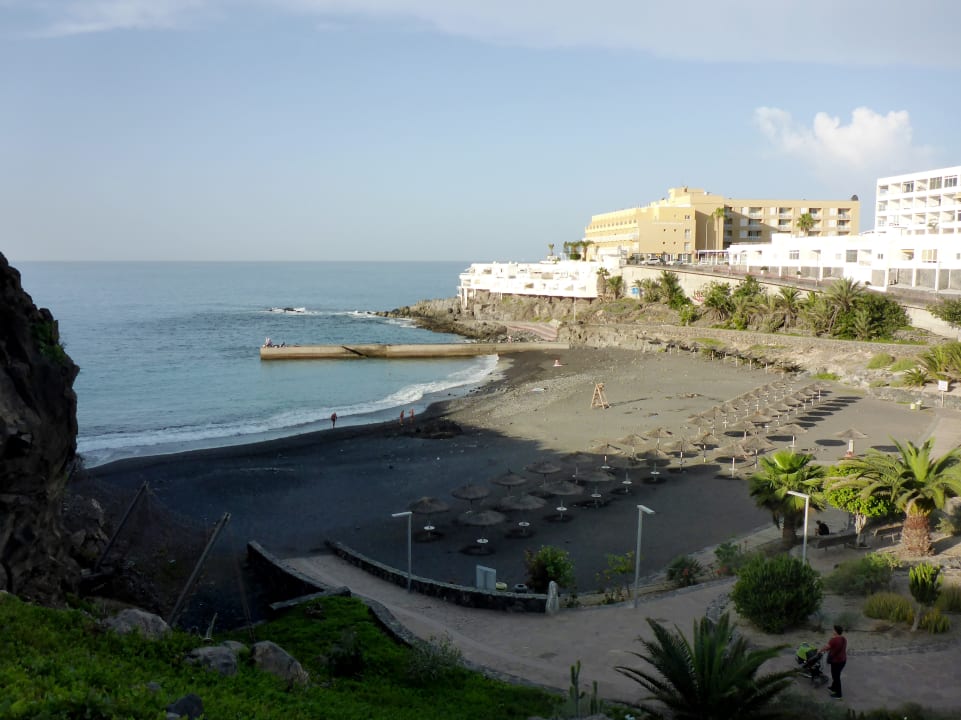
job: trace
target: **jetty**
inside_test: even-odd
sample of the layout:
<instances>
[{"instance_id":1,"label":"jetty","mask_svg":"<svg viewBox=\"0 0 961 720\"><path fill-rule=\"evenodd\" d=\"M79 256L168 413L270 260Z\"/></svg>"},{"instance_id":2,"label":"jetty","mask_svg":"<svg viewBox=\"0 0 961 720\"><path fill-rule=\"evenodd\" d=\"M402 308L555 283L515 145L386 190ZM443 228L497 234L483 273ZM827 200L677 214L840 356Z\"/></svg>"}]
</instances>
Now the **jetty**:
<instances>
[{"instance_id":1,"label":"jetty","mask_svg":"<svg viewBox=\"0 0 961 720\"><path fill-rule=\"evenodd\" d=\"M512 354L527 351L557 351L570 349L567 342L480 342L475 343L423 344L362 344L340 345L266 346L260 347L260 357L261 361L315 359L363 359L367 358L388 359L414 359L468 357L488 355Z\"/></svg>"}]
</instances>

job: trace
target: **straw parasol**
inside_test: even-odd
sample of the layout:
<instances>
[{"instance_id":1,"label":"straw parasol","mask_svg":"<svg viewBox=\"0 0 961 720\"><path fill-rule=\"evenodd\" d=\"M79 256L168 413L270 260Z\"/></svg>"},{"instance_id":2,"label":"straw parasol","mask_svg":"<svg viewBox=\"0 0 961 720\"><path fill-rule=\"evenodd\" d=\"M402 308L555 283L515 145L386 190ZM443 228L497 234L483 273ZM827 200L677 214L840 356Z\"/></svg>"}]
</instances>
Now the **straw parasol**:
<instances>
[{"instance_id":1,"label":"straw parasol","mask_svg":"<svg viewBox=\"0 0 961 720\"><path fill-rule=\"evenodd\" d=\"M686 437L683 437L670 443L667 447L669 451L678 453L681 466L683 466L685 454L690 455L696 454L700 451L700 447Z\"/></svg>"},{"instance_id":2,"label":"straw parasol","mask_svg":"<svg viewBox=\"0 0 961 720\"><path fill-rule=\"evenodd\" d=\"M605 455L616 456L623 453L623 449L620 447L607 442L602 441L596 443L589 448L589 452L598 455Z\"/></svg>"},{"instance_id":3,"label":"straw parasol","mask_svg":"<svg viewBox=\"0 0 961 720\"><path fill-rule=\"evenodd\" d=\"M668 429L664 427L655 427L642 435L649 440L655 440L655 444L656 448L659 448L660 440L673 437L673 433Z\"/></svg>"},{"instance_id":4,"label":"straw parasol","mask_svg":"<svg viewBox=\"0 0 961 720\"><path fill-rule=\"evenodd\" d=\"M546 504L545 500L536 496L528 494L522 494L515 497L505 497L498 506L500 510L513 511L520 511L527 512L541 508ZM518 527L512 530L509 534L515 537L528 537L531 533L529 521L522 520L517 523Z\"/></svg>"},{"instance_id":5,"label":"straw parasol","mask_svg":"<svg viewBox=\"0 0 961 720\"><path fill-rule=\"evenodd\" d=\"M542 476L542 483L546 484L548 475L554 474L563 470L560 466L548 460L544 460L532 464L525 467L525 470L532 473L538 474Z\"/></svg>"},{"instance_id":6,"label":"straw parasol","mask_svg":"<svg viewBox=\"0 0 961 720\"><path fill-rule=\"evenodd\" d=\"M507 520L507 516L498 511L488 509L479 511L467 511L460 514L457 519L460 524L478 527L486 527L502 523Z\"/></svg>"},{"instance_id":7,"label":"straw parasol","mask_svg":"<svg viewBox=\"0 0 961 720\"><path fill-rule=\"evenodd\" d=\"M731 476L734 477L736 471L735 466L736 459L746 457L748 453L740 442L729 442L715 451L715 456L722 458L731 457Z\"/></svg>"},{"instance_id":8,"label":"straw parasol","mask_svg":"<svg viewBox=\"0 0 961 720\"><path fill-rule=\"evenodd\" d=\"M845 454L846 457L854 457L854 440L867 438L868 435L854 428L849 428L834 434L836 437L847 440L848 442L847 452Z\"/></svg>"},{"instance_id":9,"label":"straw parasol","mask_svg":"<svg viewBox=\"0 0 961 720\"><path fill-rule=\"evenodd\" d=\"M594 500L595 507L601 496L598 489L599 485L614 482L615 477L605 470L592 470L585 474L582 478L584 482L594 483L594 490L591 496Z\"/></svg>"},{"instance_id":10,"label":"straw parasol","mask_svg":"<svg viewBox=\"0 0 961 720\"><path fill-rule=\"evenodd\" d=\"M449 511L449 505L443 501L433 497L425 496L414 501L408 505L408 509L413 513L427 516L426 524L424 527L425 534L423 539L434 539L433 532L435 528L431 522L429 516Z\"/></svg>"},{"instance_id":11,"label":"straw parasol","mask_svg":"<svg viewBox=\"0 0 961 720\"><path fill-rule=\"evenodd\" d=\"M512 488L518 487L528 482L528 479L508 469L508 471L491 479L490 482L499 486L507 488L510 494Z\"/></svg>"},{"instance_id":12,"label":"straw parasol","mask_svg":"<svg viewBox=\"0 0 961 720\"><path fill-rule=\"evenodd\" d=\"M788 423L777 427L773 432L771 436L785 436L790 435L792 440L791 445L792 448L796 446L796 436L799 435L805 434L809 431L804 427L796 423Z\"/></svg>"},{"instance_id":13,"label":"straw parasol","mask_svg":"<svg viewBox=\"0 0 961 720\"><path fill-rule=\"evenodd\" d=\"M562 498L581 494L584 490L574 483L563 480L555 480L545 485L544 490L551 494ZM567 508L563 505L557 506L558 515L548 518L563 522L569 520L572 516L565 515Z\"/></svg>"},{"instance_id":14,"label":"straw parasol","mask_svg":"<svg viewBox=\"0 0 961 720\"><path fill-rule=\"evenodd\" d=\"M473 502L487 497L490 493L490 488L472 483L469 483L451 491L451 495L459 499L467 500L469 504L469 512L473 512Z\"/></svg>"}]
</instances>

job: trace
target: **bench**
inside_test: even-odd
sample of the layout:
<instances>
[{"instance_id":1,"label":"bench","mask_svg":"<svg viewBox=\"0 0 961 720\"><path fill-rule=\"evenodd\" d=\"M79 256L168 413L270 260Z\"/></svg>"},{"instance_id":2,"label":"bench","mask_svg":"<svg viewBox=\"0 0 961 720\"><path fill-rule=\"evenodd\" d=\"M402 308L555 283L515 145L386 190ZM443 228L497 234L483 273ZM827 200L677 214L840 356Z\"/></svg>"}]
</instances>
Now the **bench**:
<instances>
[{"instance_id":1,"label":"bench","mask_svg":"<svg viewBox=\"0 0 961 720\"><path fill-rule=\"evenodd\" d=\"M854 545L857 537L857 533L848 532L831 535L817 536L815 544L815 547L819 549L826 549L833 546L844 546L849 544Z\"/></svg>"},{"instance_id":2,"label":"bench","mask_svg":"<svg viewBox=\"0 0 961 720\"><path fill-rule=\"evenodd\" d=\"M889 523L891 524L881 525L873 529L872 532L873 536L877 539L882 539L888 537L894 542L895 538L900 539L903 527L903 523Z\"/></svg>"}]
</instances>

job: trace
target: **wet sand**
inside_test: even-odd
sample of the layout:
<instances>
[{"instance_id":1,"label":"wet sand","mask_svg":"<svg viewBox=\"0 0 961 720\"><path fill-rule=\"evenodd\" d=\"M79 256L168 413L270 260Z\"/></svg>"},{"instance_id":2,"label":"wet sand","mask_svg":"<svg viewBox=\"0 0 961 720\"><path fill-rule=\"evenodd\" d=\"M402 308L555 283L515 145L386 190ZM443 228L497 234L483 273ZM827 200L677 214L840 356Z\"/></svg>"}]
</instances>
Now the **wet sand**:
<instances>
[{"instance_id":1,"label":"wet sand","mask_svg":"<svg viewBox=\"0 0 961 720\"><path fill-rule=\"evenodd\" d=\"M470 481L491 488L490 496L474 503L474 510L492 508L509 491L488 482L510 469L530 479L523 489L537 489L544 478L523 468L545 460L563 468L547 479L571 479L575 466L566 455L661 426L676 434L694 433L686 418L756 388L782 380L802 386L811 379L786 377L689 354L642 353L615 349L578 348L557 353L526 353L501 362L502 377L464 398L435 405L411 426L394 423L332 430L258 444L121 461L93 469L89 474L99 484L130 498L145 479L164 506L209 527L225 512L231 512L230 531L220 545L240 555L247 540L256 540L283 558L323 552L325 540L336 540L396 568L406 566L406 523L390 516L424 495L448 502L451 511L428 518L414 515L414 531L420 538L424 524L436 525L440 539L414 543L414 574L462 584L473 584L478 563L496 569L499 579L511 585L524 581L524 552L545 545L559 546L572 554L579 592L595 591L609 554L624 554L634 549L639 502L657 511L643 520L642 575L654 574L678 555L694 552L770 523L770 516L753 505L742 477L730 478L730 464L687 459L684 472L661 467L660 484L646 484L649 467L629 470L630 496L611 492L622 488L625 470L615 471L615 480L596 486L600 507L580 507L596 489L590 482L578 497L549 497L542 510L509 513L507 523L482 529L457 524L456 515L468 509L468 502L451 496L452 490ZM833 434L852 426L870 435L856 449L889 448L891 438L916 441L930 433L933 415L880 401L829 383L823 405L800 415L809 432L798 437L798 447L813 449L819 462L840 459L847 445ZM425 431L440 417L456 422L463 432L447 439L425 439ZM578 461L578 475L604 463L602 453ZM596 382L603 382L608 408L591 407ZM530 522L531 538L513 537L520 521ZM563 501L569 522L552 519ZM482 536L489 541L480 556L475 541ZM776 446L790 445L790 439L774 439Z\"/></svg>"}]
</instances>

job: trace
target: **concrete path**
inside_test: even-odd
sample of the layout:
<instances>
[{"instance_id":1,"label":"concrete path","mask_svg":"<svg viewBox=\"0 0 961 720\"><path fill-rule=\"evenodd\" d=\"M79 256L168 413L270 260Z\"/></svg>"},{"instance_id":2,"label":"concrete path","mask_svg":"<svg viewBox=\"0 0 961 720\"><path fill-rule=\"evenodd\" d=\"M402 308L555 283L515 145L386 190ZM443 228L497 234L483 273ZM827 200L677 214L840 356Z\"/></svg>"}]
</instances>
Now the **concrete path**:
<instances>
[{"instance_id":1,"label":"concrete path","mask_svg":"<svg viewBox=\"0 0 961 720\"><path fill-rule=\"evenodd\" d=\"M582 664L581 681L586 686L597 680L602 698L636 704L643 698L642 688L613 669L618 665L647 667L643 661L629 654L643 650L637 638L652 636L645 618L653 618L669 626L677 625L688 637L694 621L725 602L734 580L721 580L670 593L642 597L636 610L631 603L562 610L557 615L512 614L464 608L416 594L375 578L329 554L287 560L292 566L330 586L347 586L354 594L378 601L414 634L425 639L448 635L469 661L525 681L565 691L569 685L569 667L579 660ZM881 707L895 708L909 701L944 710L961 707L961 686L958 682L958 670L961 666L961 643L950 642L930 644L923 650L896 648L882 652L859 653L854 647L843 675L844 705L860 711ZM924 435L935 434L937 454L943 453L961 439L961 416L939 412ZM816 569L826 573L850 551L814 551L809 547L809 558ZM765 670L797 668L791 647L768 665ZM766 543L779 537L774 527L757 532L744 541L750 546ZM825 689L812 689L807 679L799 678L795 689L826 699ZM843 523L843 514L825 518L839 528ZM812 637L810 642L825 643L825 637Z\"/></svg>"}]
</instances>

